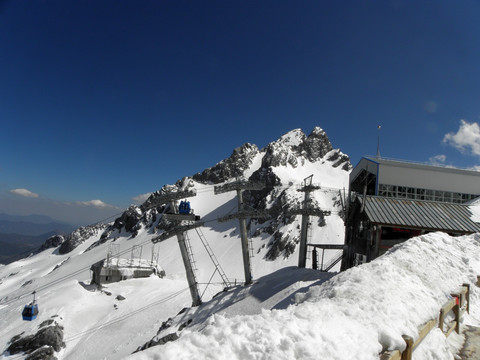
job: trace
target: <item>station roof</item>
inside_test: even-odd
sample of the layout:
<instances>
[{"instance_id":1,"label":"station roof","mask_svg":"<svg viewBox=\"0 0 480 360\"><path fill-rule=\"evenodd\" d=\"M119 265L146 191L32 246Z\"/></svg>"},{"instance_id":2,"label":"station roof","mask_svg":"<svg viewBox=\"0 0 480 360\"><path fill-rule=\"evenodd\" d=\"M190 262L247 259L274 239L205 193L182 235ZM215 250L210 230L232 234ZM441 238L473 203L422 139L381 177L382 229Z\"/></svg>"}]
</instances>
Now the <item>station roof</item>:
<instances>
[{"instance_id":1,"label":"station roof","mask_svg":"<svg viewBox=\"0 0 480 360\"><path fill-rule=\"evenodd\" d=\"M405 228L462 233L466 234L471 233L480 232L480 224L472 220L472 213L467 205L439 202L392 198L373 196L365 196L365 212L370 221L375 224L393 227L401 227ZM359 201L363 202L362 197L358 197Z\"/></svg>"}]
</instances>

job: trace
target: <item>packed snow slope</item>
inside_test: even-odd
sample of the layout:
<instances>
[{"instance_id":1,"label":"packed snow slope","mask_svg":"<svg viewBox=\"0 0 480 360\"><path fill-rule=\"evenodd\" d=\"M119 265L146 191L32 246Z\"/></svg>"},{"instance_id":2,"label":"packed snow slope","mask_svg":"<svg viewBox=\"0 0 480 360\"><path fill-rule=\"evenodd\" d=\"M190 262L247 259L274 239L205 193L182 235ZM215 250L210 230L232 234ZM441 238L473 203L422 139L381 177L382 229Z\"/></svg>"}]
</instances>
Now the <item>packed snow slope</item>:
<instances>
[{"instance_id":1,"label":"packed snow slope","mask_svg":"<svg viewBox=\"0 0 480 360\"><path fill-rule=\"evenodd\" d=\"M54 354L58 359L115 359L124 358L153 337L163 322L191 304L185 272L176 238L170 238L153 246L151 240L170 226L161 215L170 210L168 204L148 206L158 195L170 191L174 192L186 186L196 190L197 195L190 199L193 209L205 222L205 227L187 232L197 269L196 276L203 301L208 301L224 287L218 274L198 236L204 235L228 278L234 284L242 284L244 275L238 221L219 223L216 218L237 211L237 201L235 192L214 195L214 186L231 182L238 178L263 182L266 186L264 190L245 192L245 204L249 209L268 210L273 214L271 219L249 221L248 228L252 251L252 272L254 280L297 264L301 217L284 213L302 207L303 193L296 191L306 177L313 175L313 182L322 188L314 192L310 206L332 211L331 215L320 218L312 217L309 232L309 242L342 244L344 235L342 202L351 166L348 157L332 147L325 132L316 127L308 136L297 128L260 150L254 145L246 144L234 150L231 157L200 173L157 191L141 206L132 206L111 224L83 227L67 236L56 236L47 240L39 253L0 268L0 348L4 351L0 358L21 358L25 355L10 355L6 350L14 336L35 334L44 321L53 320L62 327L64 346ZM152 261L165 270L166 276L162 278L133 279L107 285L101 289L91 286L91 265L105 258L109 250L116 258L137 260L140 246L143 260ZM38 318L32 322L22 321L21 314L24 305L32 301L32 291L36 291L40 312ZM298 289L297 282L290 280L291 284L283 288L281 296L287 297ZM313 281L324 274L313 272L317 275L299 276L298 281ZM325 263L339 255L333 250L325 253Z\"/></svg>"},{"instance_id":2,"label":"packed snow slope","mask_svg":"<svg viewBox=\"0 0 480 360\"><path fill-rule=\"evenodd\" d=\"M286 269L262 278L245 293L233 291L222 294L211 301L170 321L170 327L160 332L158 337L176 330L180 336L178 340L148 349L131 356L131 360L156 359L240 359L378 359L381 351L387 349L405 349L402 333L418 338L418 327L438 316L440 308L449 298L449 294L465 283L471 283L470 314L464 316L464 322L478 326L480 322L480 291L475 285L480 269L480 234L453 238L443 233L431 233L410 240L394 248L386 254L370 263L350 269L327 280L319 279L317 283L297 282L298 291L280 296L275 287L282 289L283 285L298 281L308 269ZM448 343L444 335L436 327L414 352L414 359L451 359L463 339L454 333L449 338L457 347ZM178 332L179 323L191 324ZM267 292L267 286L271 281L273 286ZM295 304L285 307L291 300Z\"/></svg>"}]
</instances>

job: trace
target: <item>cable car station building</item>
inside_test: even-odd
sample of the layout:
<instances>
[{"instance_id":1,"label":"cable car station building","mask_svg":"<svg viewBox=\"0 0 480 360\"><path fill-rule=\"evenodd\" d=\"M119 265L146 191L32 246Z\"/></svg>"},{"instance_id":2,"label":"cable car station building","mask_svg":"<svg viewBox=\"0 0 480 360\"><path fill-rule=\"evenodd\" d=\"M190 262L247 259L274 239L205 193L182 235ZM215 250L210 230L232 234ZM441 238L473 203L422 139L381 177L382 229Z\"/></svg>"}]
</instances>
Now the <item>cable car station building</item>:
<instances>
[{"instance_id":1,"label":"cable car station building","mask_svg":"<svg viewBox=\"0 0 480 360\"><path fill-rule=\"evenodd\" d=\"M370 261L386 252L391 247L412 237L432 231L441 231L454 235L460 235L480 232L480 224L473 221L471 212L467 203L480 195L480 172L393 160L376 157L363 157L350 174L349 208L346 220L346 247L342 263L342 270L361 263Z\"/></svg>"}]
</instances>

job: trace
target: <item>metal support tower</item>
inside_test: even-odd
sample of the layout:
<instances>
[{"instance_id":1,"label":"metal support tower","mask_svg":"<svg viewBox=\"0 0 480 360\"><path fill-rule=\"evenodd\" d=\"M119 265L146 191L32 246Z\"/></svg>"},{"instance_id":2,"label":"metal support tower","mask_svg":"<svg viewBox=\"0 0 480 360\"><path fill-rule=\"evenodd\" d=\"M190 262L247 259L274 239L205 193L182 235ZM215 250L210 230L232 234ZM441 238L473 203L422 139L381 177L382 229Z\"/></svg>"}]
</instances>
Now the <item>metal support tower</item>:
<instances>
[{"instance_id":1,"label":"metal support tower","mask_svg":"<svg viewBox=\"0 0 480 360\"><path fill-rule=\"evenodd\" d=\"M198 283L195 276L193 265L193 255L187 245L185 237L185 231L204 225L200 222L181 226L182 221L193 221L200 218L193 216L193 218L184 218L184 215L178 213L178 208L176 205L176 200L186 198L187 192L185 191L178 191L180 192L175 192L163 194L161 200L163 202L168 202L171 210L174 214L164 214L168 216L169 220L175 222L177 226L171 231L162 234L152 239L153 244L154 243L162 241L176 234L185 269L188 283L192 299L192 306L198 306L202 303L198 287ZM187 191L191 196L195 196L197 192L193 191ZM156 206L161 205L157 200Z\"/></svg>"},{"instance_id":2,"label":"metal support tower","mask_svg":"<svg viewBox=\"0 0 480 360\"><path fill-rule=\"evenodd\" d=\"M219 194L231 191L236 190L238 203L238 213L228 217L230 218L239 218L239 225L244 268L245 281L245 285L248 285L252 283L251 267L246 222L247 214L252 216L250 217L257 217L258 213L254 212L246 211L243 199L243 190L260 190L265 187L265 183L258 183L245 180L236 180L236 181L222 185L214 186L214 193ZM218 221L227 221L222 218Z\"/></svg>"},{"instance_id":3,"label":"metal support tower","mask_svg":"<svg viewBox=\"0 0 480 360\"><path fill-rule=\"evenodd\" d=\"M289 211L288 214L296 215L300 214L302 215L301 232L300 245L299 252L298 267L305 268L306 264L307 250L307 242L309 215L320 216L324 216L332 214L330 211L324 211L317 209L312 208L310 204L311 202L311 198L310 194L312 191L320 189L320 186L312 184L313 174L304 179L304 183L302 188L298 189L297 191L305 193L303 205L302 209L295 211Z\"/></svg>"}]
</instances>

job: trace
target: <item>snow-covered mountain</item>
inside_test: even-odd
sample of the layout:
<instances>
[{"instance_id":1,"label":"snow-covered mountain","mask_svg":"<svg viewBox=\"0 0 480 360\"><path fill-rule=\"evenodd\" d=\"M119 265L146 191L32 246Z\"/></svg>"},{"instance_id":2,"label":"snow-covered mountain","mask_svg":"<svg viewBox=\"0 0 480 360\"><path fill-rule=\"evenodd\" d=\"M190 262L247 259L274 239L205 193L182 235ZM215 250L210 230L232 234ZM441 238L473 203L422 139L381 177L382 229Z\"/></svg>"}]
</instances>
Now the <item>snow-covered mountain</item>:
<instances>
[{"instance_id":1,"label":"snow-covered mountain","mask_svg":"<svg viewBox=\"0 0 480 360\"><path fill-rule=\"evenodd\" d=\"M300 216L286 214L301 207L304 194L296 190L309 175L321 188L313 192L311 206L330 211L330 216L310 218L309 243L344 244L343 199L351 166L347 155L333 148L323 130L316 127L308 137L300 130L293 130L262 149L250 144L236 148L230 157L202 172L162 187L140 206L131 206L111 224L81 227L69 235L49 238L37 254L0 268L0 345L3 351L0 359L34 358L43 359L96 359L211 358L350 359L346 343L356 359L373 359L383 349L401 345L401 334L412 331L442 303L445 294L458 284L474 281L480 272L478 237L464 237L461 243L446 235L433 235L414 240L394 250L391 256L339 274L297 268L300 231ZM204 221L204 227L186 232L196 264L196 276L203 304L193 308L177 239L172 237L153 245L151 240L171 227L163 216L170 206L157 201L167 192L185 189L195 189L197 195L189 199L196 215ZM244 192L244 204L249 209L269 212L272 218L247 221L251 244L251 261L254 284L245 288L241 246L237 220L218 222L218 218L237 211L236 191L215 195L213 186L227 184L239 178L266 184L264 189ZM91 266L108 257L120 262L151 261L163 269L167 276L125 280L98 287L91 283ZM22 321L21 314L24 305L32 300L32 291L36 291L40 312L36 321ZM227 291L201 239L206 240L232 286ZM433 345L442 347L436 354L445 354L449 351L444 339L435 338ZM336 257L338 250L327 250L324 255L325 264ZM417 310L403 303L412 298L417 300ZM472 304L478 301L480 296L475 288L472 293ZM480 313L474 311L470 321L480 320ZM395 327L388 328L389 316L394 316ZM426 278L432 266L432 285ZM442 258L441 251L449 251L449 257ZM50 345L38 348L46 338ZM471 254L472 258L466 258L461 249Z\"/></svg>"},{"instance_id":2,"label":"snow-covered mountain","mask_svg":"<svg viewBox=\"0 0 480 360\"><path fill-rule=\"evenodd\" d=\"M12 336L34 334L45 320L54 320L63 334L64 347L56 348L55 357L69 359L102 358L120 358L129 354L151 339L163 322L192 304L176 237L170 238L154 246L150 239L160 234L168 227L161 214L169 208L167 204L149 206L165 191L177 191L186 180L182 179L174 185L166 185L156 192L141 206L132 206L110 225L94 225L80 228L68 236L56 236L48 239L36 255L0 268L0 320L6 325L0 329L1 346L6 350ZM196 263L196 275L203 301L208 301L224 287L213 263L199 238L203 234L232 285L244 282L243 266L237 220L219 223L216 218L237 211L236 191L214 195L214 186L240 179L265 182L266 188L258 191L246 191L244 197L246 206L251 209L272 210L273 218L248 221L248 229L252 250L252 272L254 280L283 268L296 265L300 228L300 216L284 215L285 210L300 208L304 195L296 190L305 178L313 174L313 181L323 187L312 194L313 205L333 212L330 216L321 219L312 217L309 241L319 243L343 243L342 196L348 182L348 174L351 167L348 156L333 148L325 132L317 127L307 136L299 129L291 131L262 149L252 144L246 144L234 150L231 156L212 167L190 177L188 182L196 191L197 196L190 198L193 210L206 224L197 231L192 230L187 233ZM166 271L166 277L130 280L108 285L102 291L90 285L90 266L105 258L112 244L118 248L120 258L131 258L133 247L141 248L142 258L155 261ZM32 291L36 291L40 310L39 318L32 322L22 321L20 316L23 306L30 301ZM116 300L116 295L122 295L126 300ZM105 337L113 345L105 347ZM325 255L325 262L335 253Z\"/></svg>"}]
</instances>

